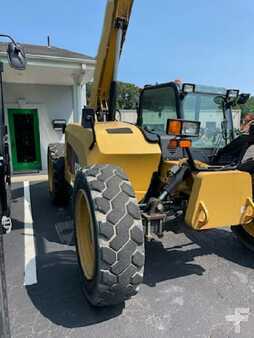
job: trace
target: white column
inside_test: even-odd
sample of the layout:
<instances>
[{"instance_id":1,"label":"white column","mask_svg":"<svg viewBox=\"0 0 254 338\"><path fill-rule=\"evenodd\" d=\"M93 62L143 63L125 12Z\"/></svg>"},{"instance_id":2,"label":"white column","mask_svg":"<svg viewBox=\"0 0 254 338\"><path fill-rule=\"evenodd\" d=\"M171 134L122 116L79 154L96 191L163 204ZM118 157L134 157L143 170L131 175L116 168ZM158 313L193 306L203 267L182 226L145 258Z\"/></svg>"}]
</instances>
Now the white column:
<instances>
[{"instance_id":1,"label":"white column","mask_svg":"<svg viewBox=\"0 0 254 338\"><path fill-rule=\"evenodd\" d=\"M82 109L81 96L81 92L82 88L80 84L74 83L73 86L73 122L78 123L80 122Z\"/></svg>"},{"instance_id":2,"label":"white column","mask_svg":"<svg viewBox=\"0 0 254 338\"><path fill-rule=\"evenodd\" d=\"M76 122L76 118L77 104L76 89L76 84L74 83L72 87L73 91L73 96L72 94L73 98L73 122Z\"/></svg>"},{"instance_id":3,"label":"white column","mask_svg":"<svg viewBox=\"0 0 254 338\"><path fill-rule=\"evenodd\" d=\"M85 104L86 106L86 84L85 80L86 72L86 65L82 65L82 69L79 75L77 75L73 76L74 81L73 88L73 110L74 108L73 117L73 122L80 123L81 121L82 110L84 106Z\"/></svg>"},{"instance_id":4,"label":"white column","mask_svg":"<svg viewBox=\"0 0 254 338\"><path fill-rule=\"evenodd\" d=\"M87 91L86 87L87 83L83 83L82 88L82 93L81 98L82 102L81 100L82 107L82 109L84 105L87 105L87 99L86 94L87 96Z\"/></svg>"}]
</instances>

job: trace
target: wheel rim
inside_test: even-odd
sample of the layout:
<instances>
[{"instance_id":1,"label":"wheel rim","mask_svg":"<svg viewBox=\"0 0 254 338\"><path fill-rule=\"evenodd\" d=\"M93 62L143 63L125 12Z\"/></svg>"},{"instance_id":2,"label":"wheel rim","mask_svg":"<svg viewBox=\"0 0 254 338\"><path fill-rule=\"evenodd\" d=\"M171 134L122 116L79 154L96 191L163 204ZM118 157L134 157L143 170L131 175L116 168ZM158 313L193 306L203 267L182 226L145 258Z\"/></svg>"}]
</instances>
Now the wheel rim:
<instances>
[{"instance_id":1,"label":"wheel rim","mask_svg":"<svg viewBox=\"0 0 254 338\"><path fill-rule=\"evenodd\" d=\"M52 162L49 158L48 163L48 179L49 191L52 192L53 190L53 176L52 178L53 172L53 167Z\"/></svg>"},{"instance_id":2,"label":"wheel rim","mask_svg":"<svg viewBox=\"0 0 254 338\"><path fill-rule=\"evenodd\" d=\"M75 217L77 241L78 248L81 265L87 280L92 280L94 276L95 272L95 245L93 231L93 223L91 215L91 211L89 207L89 203L86 196L85 192L83 190L79 190L77 194L76 200Z\"/></svg>"}]
</instances>

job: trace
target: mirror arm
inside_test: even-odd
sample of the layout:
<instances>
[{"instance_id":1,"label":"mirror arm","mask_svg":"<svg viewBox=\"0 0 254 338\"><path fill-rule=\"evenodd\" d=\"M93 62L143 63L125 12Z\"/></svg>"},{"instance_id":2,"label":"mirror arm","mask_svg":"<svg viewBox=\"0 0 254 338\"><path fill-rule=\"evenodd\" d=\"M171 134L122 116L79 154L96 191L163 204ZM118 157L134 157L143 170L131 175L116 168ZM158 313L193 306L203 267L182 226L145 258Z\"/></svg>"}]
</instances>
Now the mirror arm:
<instances>
[{"instance_id":1,"label":"mirror arm","mask_svg":"<svg viewBox=\"0 0 254 338\"><path fill-rule=\"evenodd\" d=\"M225 134L227 140L228 136L229 138L230 143L234 138L234 128L233 124L232 107L234 106L234 102L232 101L230 102L226 102L224 106L224 116L226 123Z\"/></svg>"},{"instance_id":2,"label":"mirror arm","mask_svg":"<svg viewBox=\"0 0 254 338\"><path fill-rule=\"evenodd\" d=\"M15 47L17 45L16 41L9 35L5 34L0 34L0 37L8 38L10 40L15 44Z\"/></svg>"},{"instance_id":3,"label":"mirror arm","mask_svg":"<svg viewBox=\"0 0 254 338\"><path fill-rule=\"evenodd\" d=\"M195 162L192 155L191 150L188 148L186 148L185 151L188 157L188 162L192 171L196 171L198 170L195 164Z\"/></svg>"}]
</instances>

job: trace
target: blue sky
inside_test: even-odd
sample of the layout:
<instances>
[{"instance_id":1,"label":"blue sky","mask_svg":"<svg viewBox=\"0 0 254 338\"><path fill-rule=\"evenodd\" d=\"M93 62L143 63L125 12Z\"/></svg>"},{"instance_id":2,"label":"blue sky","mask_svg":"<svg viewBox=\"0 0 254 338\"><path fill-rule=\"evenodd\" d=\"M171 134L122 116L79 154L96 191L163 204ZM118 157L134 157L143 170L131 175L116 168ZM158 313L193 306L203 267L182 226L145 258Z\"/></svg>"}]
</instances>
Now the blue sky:
<instances>
[{"instance_id":1,"label":"blue sky","mask_svg":"<svg viewBox=\"0 0 254 338\"><path fill-rule=\"evenodd\" d=\"M132 82L141 86L148 83L165 82L178 78L184 81L212 85L239 88L243 91L254 93L254 0L197 0L193 1L185 0L135 0L134 8L123 54L121 59L119 79L125 81ZM1 31L15 36L18 41L37 44L46 44L46 36L50 34L53 45L85 53L92 56L96 55L101 32L106 0L74 0L70 1L56 0L26 0L13 2L5 0L1 10Z\"/></svg>"}]
</instances>

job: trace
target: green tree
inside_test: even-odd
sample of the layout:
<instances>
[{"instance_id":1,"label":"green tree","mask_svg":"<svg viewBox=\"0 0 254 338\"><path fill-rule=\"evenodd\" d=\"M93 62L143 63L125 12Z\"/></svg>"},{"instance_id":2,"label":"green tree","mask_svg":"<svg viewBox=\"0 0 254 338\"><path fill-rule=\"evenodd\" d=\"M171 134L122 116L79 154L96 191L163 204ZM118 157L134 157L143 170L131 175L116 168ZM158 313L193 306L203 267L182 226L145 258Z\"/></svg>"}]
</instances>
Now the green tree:
<instances>
[{"instance_id":1,"label":"green tree","mask_svg":"<svg viewBox=\"0 0 254 338\"><path fill-rule=\"evenodd\" d=\"M136 108L136 104L138 101L139 96L140 88L135 85L130 83L118 82L117 89L117 108L121 110L122 109L134 109ZM92 83L88 83L86 88L87 90L87 100L89 106L89 102L91 94Z\"/></svg>"},{"instance_id":2,"label":"green tree","mask_svg":"<svg viewBox=\"0 0 254 338\"><path fill-rule=\"evenodd\" d=\"M248 113L254 113L254 97L252 96L251 96L246 104L245 104L241 106L241 110L242 116L243 116Z\"/></svg>"},{"instance_id":3,"label":"green tree","mask_svg":"<svg viewBox=\"0 0 254 338\"><path fill-rule=\"evenodd\" d=\"M118 87L117 92L118 90L117 97L117 106L120 110L123 109L135 109L138 101L139 97L140 88L133 84L121 82L118 82Z\"/></svg>"}]
</instances>

